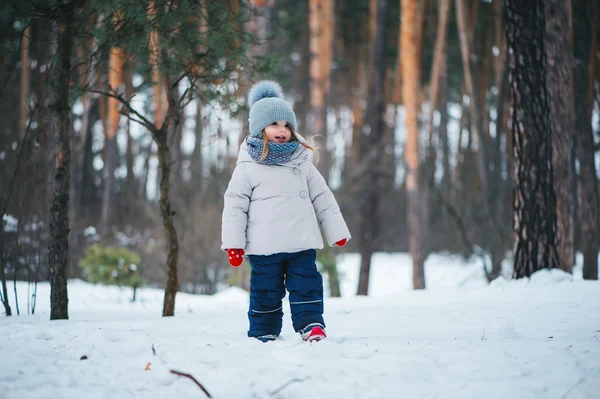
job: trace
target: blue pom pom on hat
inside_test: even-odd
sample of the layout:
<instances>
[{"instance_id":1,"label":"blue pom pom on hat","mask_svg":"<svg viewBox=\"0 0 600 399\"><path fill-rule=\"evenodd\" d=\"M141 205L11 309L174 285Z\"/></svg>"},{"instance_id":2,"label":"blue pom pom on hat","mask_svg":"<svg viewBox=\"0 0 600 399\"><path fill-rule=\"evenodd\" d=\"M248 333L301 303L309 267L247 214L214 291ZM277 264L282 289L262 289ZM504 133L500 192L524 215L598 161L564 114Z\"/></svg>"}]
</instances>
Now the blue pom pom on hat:
<instances>
[{"instance_id":1,"label":"blue pom pom on hat","mask_svg":"<svg viewBox=\"0 0 600 399\"><path fill-rule=\"evenodd\" d=\"M249 101L250 109L249 120L250 136L260 139L263 129L272 123L279 120L285 120L292 126L294 133L297 125L295 113L287 102L283 98L281 86L277 82L270 80L264 80L255 84L251 89L249 93Z\"/></svg>"}]
</instances>

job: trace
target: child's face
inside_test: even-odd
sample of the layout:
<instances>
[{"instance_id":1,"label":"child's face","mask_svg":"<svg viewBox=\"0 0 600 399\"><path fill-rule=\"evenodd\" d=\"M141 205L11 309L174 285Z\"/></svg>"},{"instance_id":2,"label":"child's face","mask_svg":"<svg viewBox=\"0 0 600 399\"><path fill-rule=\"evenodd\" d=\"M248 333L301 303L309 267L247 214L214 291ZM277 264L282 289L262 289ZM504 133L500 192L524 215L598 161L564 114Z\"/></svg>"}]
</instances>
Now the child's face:
<instances>
[{"instance_id":1,"label":"child's face","mask_svg":"<svg viewBox=\"0 0 600 399\"><path fill-rule=\"evenodd\" d=\"M289 142L291 139L291 127L289 123L283 120L279 120L272 123L265 128L264 131L268 141L270 142L281 143Z\"/></svg>"}]
</instances>

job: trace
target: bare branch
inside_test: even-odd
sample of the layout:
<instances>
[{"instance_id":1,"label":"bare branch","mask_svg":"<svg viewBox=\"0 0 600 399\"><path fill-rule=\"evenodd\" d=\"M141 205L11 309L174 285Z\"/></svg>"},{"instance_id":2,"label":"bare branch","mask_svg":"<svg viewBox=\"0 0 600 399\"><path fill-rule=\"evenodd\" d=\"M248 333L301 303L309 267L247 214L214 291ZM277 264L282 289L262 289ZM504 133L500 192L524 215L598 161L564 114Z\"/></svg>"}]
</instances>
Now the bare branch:
<instances>
[{"instance_id":1,"label":"bare branch","mask_svg":"<svg viewBox=\"0 0 600 399\"><path fill-rule=\"evenodd\" d=\"M180 97L177 103L177 105L180 109L181 108L185 98L187 97L185 96L189 93L190 89L191 88L186 88L186 89L182 95ZM189 99L186 103L186 106L189 102Z\"/></svg>"},{"instance_id":2,"label":"bare branch","mask_svg":"<svg viewBox=\"0 0 600 399\"><path fill-rule=\"evenodd\" d=\"M138 120L134 119L128 116L131 120L136 122L142 125L152 132L154 133L159 130L153 123L144 116L134 109L132 107L130 103L124 98L122 94L118 93L113 89L109 88L112 92L105 91L93 89L87 89L86 91L110 97L115 98L125 106L128 112L133 114L140 119Z\"/></svg>"},{"instance_id":3,"label":"bare branch","mask_svg":"<svg viewBox=\"0 0 600 399\"><path fill-rule=\"evenodd\" d=\"M201 389L204 392L208 398L213 398L200 382L195 379L191 374L187 373L180 372L175 370L170 370L171 373L180 376L189 378L195 382Z\"/></svg>"},{"instance_id":4,"label":"bare branch","mask_svg":"<svg viewBox=\"0 0 600 399\"><path fill-rule=\"evenodd\" d=\"M285 383L274 391L270 392L270 395L273 396L280 392L288 386L295 382L304 382L305 380L306 379L293 378Z\"/></svg>"},{"instance_id":5,"label":"bare branch","mask_svg":"<svg viewBox=\"0 0 600 399\"><path fill-rule=\"evenodd\" d=\"M184 78L188 76L188 74L189 73L185 72L182 74L177 78L173 81L172 86L174 87L178 85L180 81L184 79Z\"/></svg>"}]
</instances>

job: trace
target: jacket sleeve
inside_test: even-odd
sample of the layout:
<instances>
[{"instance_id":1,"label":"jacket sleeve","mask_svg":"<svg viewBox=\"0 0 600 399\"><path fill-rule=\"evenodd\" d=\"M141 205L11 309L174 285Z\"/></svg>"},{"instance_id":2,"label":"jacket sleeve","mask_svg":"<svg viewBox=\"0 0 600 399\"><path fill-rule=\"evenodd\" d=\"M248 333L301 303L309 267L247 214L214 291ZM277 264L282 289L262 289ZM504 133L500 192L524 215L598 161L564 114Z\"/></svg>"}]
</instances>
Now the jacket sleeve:
<instances>
[{"instance_id":1,"label":"jacket sleeve","mask_svg":"<svg viewBox=\"0 0 600 399\"><path fill-rule=\"evenodd\" d=\"M317 218L325 234L325 238L330 246L334 246L336 242L345 239L350 240L351 236L338 204L333 194L327 185L324 179L315 166L311 164L311 168L308 177L308 183L309 195L316 213Z\"/></svg>"},{"instance_id":2,"label":"jacket sleeve","mask_svg":"<svg viewBox=\"0 0 600 399\"><path fill-rule=\"evenodd\" d=\"M248 218L248 213L252 189L244 164L242 163L236 166L233 173L224 196L224 207L222 217L222 241L221 250L236 248L234 249L245 249L246 245L246 233Z\"/></svg>"}]
</instances>

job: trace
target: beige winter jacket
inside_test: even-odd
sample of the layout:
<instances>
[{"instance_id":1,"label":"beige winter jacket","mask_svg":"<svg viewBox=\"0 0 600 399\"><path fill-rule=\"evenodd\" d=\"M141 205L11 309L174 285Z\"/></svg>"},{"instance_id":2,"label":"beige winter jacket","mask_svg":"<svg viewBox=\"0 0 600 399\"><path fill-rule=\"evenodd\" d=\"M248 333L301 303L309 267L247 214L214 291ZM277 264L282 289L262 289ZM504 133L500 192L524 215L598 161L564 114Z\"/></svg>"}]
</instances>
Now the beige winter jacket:
<instances>
[{"instance_id":1,"label":"beige winter jacket","mask_svg":"<svg viewBox=\"0 0 600 399\"><path fill-rule=\"evenodd\" d=\"M267 255L286 252L291 253L309 249L323 249L323 243L319 223L323 230L327 241L330 246L343 239L349 240L351 236L334 196L321 175L312 163L313 155L311 151L301 146L293 153L290 161L280 165L266 165L258 163L248 154L246 140L241 145L236 166L224 196L224 207L222 219L222 249L239 248L251 255Z\"/></svg>"}]
</instances>

